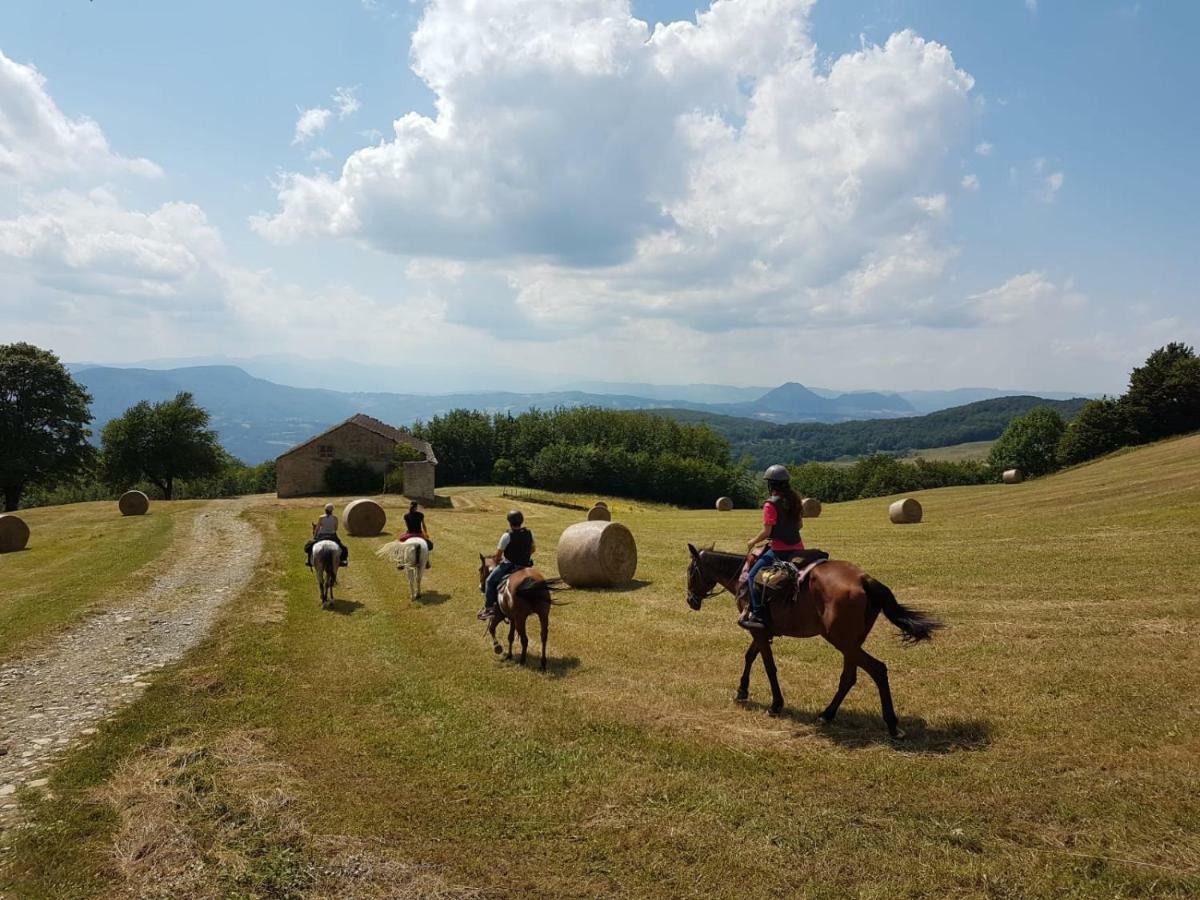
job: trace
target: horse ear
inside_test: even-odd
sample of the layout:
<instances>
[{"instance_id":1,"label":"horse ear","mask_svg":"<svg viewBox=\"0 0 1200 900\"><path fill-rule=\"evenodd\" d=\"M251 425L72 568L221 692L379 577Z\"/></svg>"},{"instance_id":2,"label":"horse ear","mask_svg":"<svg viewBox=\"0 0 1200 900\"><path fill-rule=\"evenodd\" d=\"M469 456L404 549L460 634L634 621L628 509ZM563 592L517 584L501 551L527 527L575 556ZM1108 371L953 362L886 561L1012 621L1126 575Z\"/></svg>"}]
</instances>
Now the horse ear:
<instances>
[{"instance_id":1,"label":"horse ear","mask_svg":"<svg viewBox=\"0 0 1200 900\"><path fill-rule=\"evenodd\" d=\"M690 543L688 543L688 548L690 553L692 557L698 559L699 551Z\"/></svg>"}]
</instances>

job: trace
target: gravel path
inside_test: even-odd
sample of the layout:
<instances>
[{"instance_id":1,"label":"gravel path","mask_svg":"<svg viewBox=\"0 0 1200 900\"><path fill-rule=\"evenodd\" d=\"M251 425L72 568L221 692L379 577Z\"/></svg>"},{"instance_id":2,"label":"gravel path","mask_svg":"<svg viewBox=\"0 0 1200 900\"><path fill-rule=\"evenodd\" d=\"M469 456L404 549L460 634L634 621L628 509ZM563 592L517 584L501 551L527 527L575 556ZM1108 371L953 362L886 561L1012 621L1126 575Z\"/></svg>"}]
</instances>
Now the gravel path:
<instances>
[{"instance_id":1,"label":"gravel path","mask_svg":"<svg viewBox=\"0 0 1200 900\"><path fill-rule=\"evenodd\" d=\"M97 723L139 696L148 685L147 674L176 660L204 637L223 603L236 597L252 577L262 550L260 535L240 514L251 501L229 500L208 503L194 518L191 534L178 536L159 565L170 565L145 592L94 616L58 638L49 648L0 666L0 849L4 844L4 830L15 823L18 810L14 795L20 787L42 788L47 782L40 775L66 747L96 731Z\"/></svg>"}]
</instances>

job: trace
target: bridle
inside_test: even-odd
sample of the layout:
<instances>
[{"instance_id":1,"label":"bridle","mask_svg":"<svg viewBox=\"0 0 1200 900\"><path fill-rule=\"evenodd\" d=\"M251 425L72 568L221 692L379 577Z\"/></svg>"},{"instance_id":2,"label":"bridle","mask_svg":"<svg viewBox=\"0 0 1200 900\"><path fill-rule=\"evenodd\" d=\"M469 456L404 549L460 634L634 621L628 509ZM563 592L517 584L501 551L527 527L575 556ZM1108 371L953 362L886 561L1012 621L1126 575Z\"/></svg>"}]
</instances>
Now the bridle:
<instances>
[{"instance_id":1,"label":"bridle","mask_svg":"<svg viewBox=\"0 0 1200 900\"><path fill-rule=\"evenodd\" d=\"M691 586L693 569L698 576L703 576L700 564L699 554L690 561L687 582L687 604L694 610L700 610L702 602L729 590L719 580L715 580L713 587L705 594L698 596L694 593Z\"/></svg>"}]
</instances>

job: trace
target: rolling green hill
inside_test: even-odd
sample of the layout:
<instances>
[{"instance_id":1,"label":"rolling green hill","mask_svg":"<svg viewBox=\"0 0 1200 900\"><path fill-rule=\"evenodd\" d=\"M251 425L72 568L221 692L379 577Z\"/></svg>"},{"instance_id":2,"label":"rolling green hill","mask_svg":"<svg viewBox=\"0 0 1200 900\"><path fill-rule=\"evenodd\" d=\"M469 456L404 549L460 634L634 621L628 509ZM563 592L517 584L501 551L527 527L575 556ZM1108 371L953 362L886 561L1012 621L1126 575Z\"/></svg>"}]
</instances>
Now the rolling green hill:
<instances>
[{"instance_id":1,"label":"rolling green hill","mask_svg":"<svg viewBox=\"0 0 1200 900\"><path fill-rule=\"evenodd\" d=\"M1012 419L1038 406L1047 406L1057 410L1065 419L1071 419L1082 407L1086 399L1052 400L1031 396L1013 396L980 401L920 416L901 418L852 421L833 424L815 423L771 424L748 418L723 416L689 410L650 410L683 422L707 424L730 441L734 459L748 455L757 467L775 462L797 463L855 458L878 452L905 454L917 448L936 448L997 439Z\"/></svg>"}]
</instances>

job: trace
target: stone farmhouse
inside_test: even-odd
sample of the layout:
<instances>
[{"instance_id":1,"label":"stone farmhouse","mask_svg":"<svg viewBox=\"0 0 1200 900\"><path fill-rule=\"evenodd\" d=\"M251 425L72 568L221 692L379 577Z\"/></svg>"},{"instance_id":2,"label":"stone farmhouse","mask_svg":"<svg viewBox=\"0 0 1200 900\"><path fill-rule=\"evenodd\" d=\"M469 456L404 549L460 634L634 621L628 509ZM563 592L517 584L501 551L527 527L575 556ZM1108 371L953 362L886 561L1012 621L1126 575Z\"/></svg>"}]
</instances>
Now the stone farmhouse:
<instances>
[{"instance_id":1,"label":"stone farmhouse","mask_svg":"<svg viewBox=\"0 0 1200 900\"><path fill-rule=\"evenodd\" d=\"M404 462L404 493L412 499L431 501L434 496L436 457L430 444L372 417L360 413L290 449L276 459L277 497L284 498L321 494L326 491L324 474L330 463L337 459L353 462L364 462L380 473L380 485L397 444L408 445L423 455L424 460Z\"/></svg>"}]
</instances>

